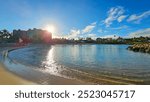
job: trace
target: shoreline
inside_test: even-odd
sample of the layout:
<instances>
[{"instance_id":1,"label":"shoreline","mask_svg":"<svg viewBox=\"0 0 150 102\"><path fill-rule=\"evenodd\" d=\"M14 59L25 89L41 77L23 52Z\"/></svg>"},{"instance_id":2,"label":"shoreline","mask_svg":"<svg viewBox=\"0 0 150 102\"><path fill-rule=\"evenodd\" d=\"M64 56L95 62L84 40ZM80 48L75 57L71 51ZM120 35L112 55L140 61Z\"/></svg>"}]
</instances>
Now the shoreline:
<instances>
[{"instance_id":1,"label":"shoreline","mask_svg":"<svg viewBox=\"0 0 150 102\"><path fill-rule=\"evenodd\" d=\"M0 77L1 75L0 81L0 85L35 85L36 83L30 81L20 77L17 75L11 72L7 69L3 63L4 62L0 62ZM5 52L9 53L10 51L20 48L22 48L22 46L20 47L14 47L10 46L12 47L8 46L10 47L6 46L8 47L2 47L0 48L4 48L1 52L0 50L1 54L0 56L2 57L4 53Z\"/></svg>"},{"instance_id":2,"label":"shoreline","mask_svg":"<svg viewBox=\"0 0 150 102\"><path fill-rule=\"evenodd\" d=\"M39 85L37 84L42 85L87 85L88 83L86 82L74 79L71 79L58 76L52 75L50 75L48 76L52 78L50 80L51 84L43 83L44 84L34 82L34 78L27 79L22 77L23 76L17 75L17 74L10 71L0 63L0 75L4 77L4 79L0 78L0 85L37 85L35 84Z\"/></svg>"},{"instance_id":3,"label":"shoreline","mask_svg":"<svg viewBox=\"0 0 150 102\"><path fill-rule=\"evenodd\" d=\"M0 75L4 77L4 79L0 78L0 85L30 85L37 84L42 84L40 83L36 82L35 83L34 78L32 78L32 77L28 79L29 78L24 78L24 77L16 73L12 72L5 66L3 62L0 62ZM52 83L47 85L85 85L89 83L82 81L79 80L66 78L58 76L52 75L50 75L48 76L52 78L50 80L51 82ZM21 47L23 46L20 47L10 47L7 49L3 50L3 52L6 52L2 54L8 53L7 54L11 51L22 48L25 46Z\"/></svg>"},{"instance_id":4,"label":"shoreline","mask_svg":"<svg viewBox=\"0 0 150 102\"><path fill-rule=\"evenodd\" d=\"M27 80L23 79L16 75L10 72L0 63L0 77L1 75L0 81L0 85L32 85L36 83L32 82L31 82Z\"/></svg>"},{"instance_id":5,"label":"shoreline","mask_svg":"<svg viewBox=\"0 0 150 102\"><path fill-rule=\"evenodd\" d=\"M18 61L14 59L12 59L8 57L6 57L6 61L5 63L4 61L6 71L10 72L10 73L14 74L19 77L41 85L82 85L105 84L110 85L114 84L117 85L121 85L128 84L126 85L133 84L146 84L150 83L146 81L146 82L142 79L135 78L131 76L128 76L124 74L118 74L118 76L112 73L104 72L102 71L98 73L91 72L90 70L88 71L84 71L80 70L80 71L72 69L68 70L67 69L60 74L62 74L68 76L73 76L69 78L68 78L61 76L59 76L43 72L41 74L41 71L34 69L30 68L33 66L29 66ZM23 47L21 46L22 47L13 48L9 48L4 50L4 52L6 51L7 54L6 55L10 52L18 49ZM12 62L16 62L17 63L12 63L12 65L11 64L9 61L10 60L12 60ZM4 54L5 55L5 53L2 54ZM12 67L10 66L14 66ZM13 70L15 71L12 71Z\"/></svg>"},{"instance_id":6,"label":"shoreline","mask_svg":"<svg viewBox=\"0 0 150 102\"><path fill-rule=\"evenodd\" d=\"M27 80L18 75L14 74L16 73L11 72L6 68L0 64L0 75L4 77L4 79L0 79L0 85L37 85L35 84L39 85L37 84L41 85L45 85L46 83L44 84L36 83L32 81ZM51 84L46 84L49 85L85 85L88 84L81 81L73 79L69 79L57 76L50 75L51 79Z\"/></svg>"}]
</instances>

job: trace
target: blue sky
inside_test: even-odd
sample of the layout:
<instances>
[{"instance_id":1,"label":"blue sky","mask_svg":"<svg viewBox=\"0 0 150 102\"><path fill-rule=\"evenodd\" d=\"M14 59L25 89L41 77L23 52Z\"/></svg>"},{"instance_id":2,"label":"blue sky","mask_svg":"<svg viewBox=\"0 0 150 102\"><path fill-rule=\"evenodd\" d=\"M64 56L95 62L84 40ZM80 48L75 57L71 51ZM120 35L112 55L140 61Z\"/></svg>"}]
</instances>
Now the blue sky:
<instances>
[{"instance_id":1,"label":"blue sky","mask_svg":"<svg viewBox=\"0 0 150 102\"><path fill-rule=\"evenodd\" d=\"M44 26L49 25L54 25L56 29L56 31L54 35L60 37L74 38L83 37L113 37L113 35L124 37L145 36L150 36L150 1L148 0L0 0L0 29L8 29L10 32L14 29L24 29L26 30L30 28L44 28Z\"/></svg>"}]
</instances>

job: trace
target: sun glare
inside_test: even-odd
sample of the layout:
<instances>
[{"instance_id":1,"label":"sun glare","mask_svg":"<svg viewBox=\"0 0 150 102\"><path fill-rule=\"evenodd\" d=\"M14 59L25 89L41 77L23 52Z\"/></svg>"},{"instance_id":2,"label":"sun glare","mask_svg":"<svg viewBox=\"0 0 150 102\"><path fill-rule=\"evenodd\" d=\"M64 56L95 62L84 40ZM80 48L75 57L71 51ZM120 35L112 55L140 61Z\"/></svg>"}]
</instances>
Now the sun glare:
<instances>
[{"instance_id":1,"label":"sun glare","mask_svg":"<svg viewBox=\"0 0 150 102\"><path fill-rule=\"evenodd\" d=\"M56 29L54 25L48 25L45 27L45 31L46 29L47 31L53 33L51 34L55 33Z\"/></svg>"}]
</instances>

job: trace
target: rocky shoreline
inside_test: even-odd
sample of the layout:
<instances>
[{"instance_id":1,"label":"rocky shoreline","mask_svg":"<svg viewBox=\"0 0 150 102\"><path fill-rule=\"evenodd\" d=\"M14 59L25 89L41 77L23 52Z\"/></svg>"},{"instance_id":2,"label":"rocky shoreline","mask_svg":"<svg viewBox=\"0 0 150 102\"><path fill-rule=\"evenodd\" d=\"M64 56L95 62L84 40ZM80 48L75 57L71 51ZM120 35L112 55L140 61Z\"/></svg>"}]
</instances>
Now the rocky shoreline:
<instances>
[{"instance_id":1,"label":"rocky shoreline","mask_svg":"<svg viewBox=\"0 0 150 102\"><path fill-rule=\"evenodd\" d=\"M126 49L136 52L149 53L150 55L150 43L145 43L141 44L135 44L131 46L130 46Z\"/></svg>"}]
</instances>

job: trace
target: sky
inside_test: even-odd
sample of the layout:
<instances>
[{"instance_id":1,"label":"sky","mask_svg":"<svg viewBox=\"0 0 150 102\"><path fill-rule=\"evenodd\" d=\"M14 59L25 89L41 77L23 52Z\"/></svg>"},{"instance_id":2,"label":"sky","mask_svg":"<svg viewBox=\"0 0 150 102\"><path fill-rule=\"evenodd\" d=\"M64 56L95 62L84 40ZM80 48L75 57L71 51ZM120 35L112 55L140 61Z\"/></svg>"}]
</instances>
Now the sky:
<instances>
[{"instance_id":1,"label":"sky","mask_svg":"<svg viewBox=\"0 0 150 102\"><path fill-rule=\"evenodd\" d=\"M133 37L146 36L150 36L150 1L148 0L0 0L0 30L5 29L9 30L11 33L14 29L18 29L27 30L30 28L39 28L44 29L44 27L48 25L53 25L51 26L55 27L55 32L53 32L53 36L55 37L78 38L85 37L83 38L90 37L94 38L99 37L114 37L114 35L124 37Z\"/></svg>"}]
</instances>

